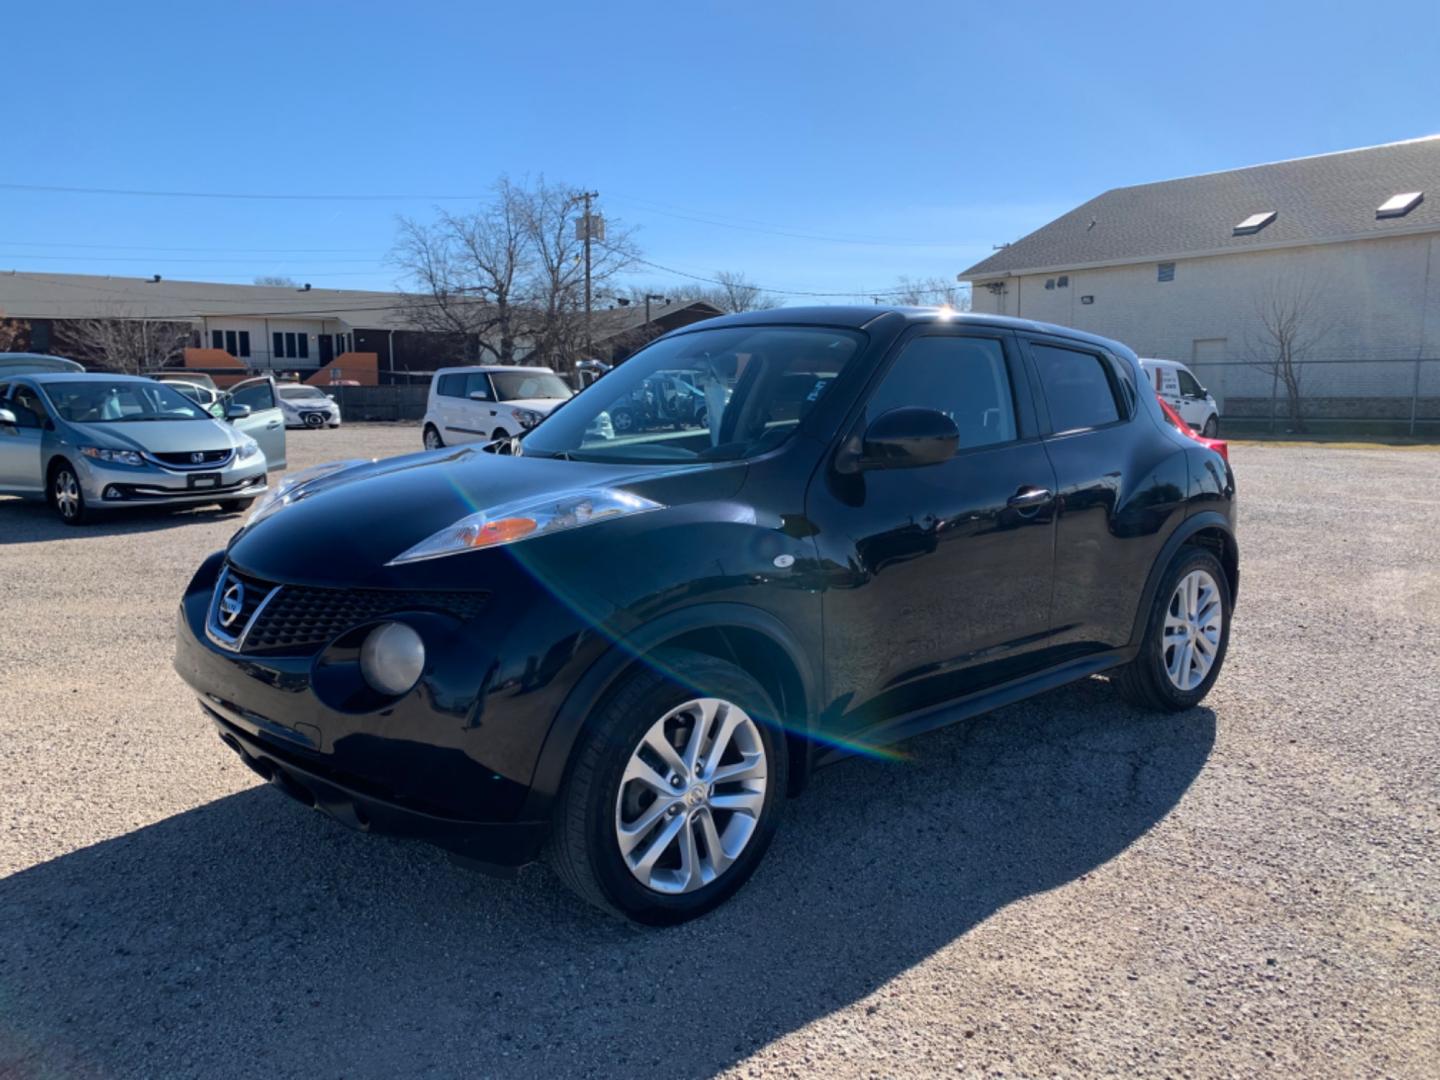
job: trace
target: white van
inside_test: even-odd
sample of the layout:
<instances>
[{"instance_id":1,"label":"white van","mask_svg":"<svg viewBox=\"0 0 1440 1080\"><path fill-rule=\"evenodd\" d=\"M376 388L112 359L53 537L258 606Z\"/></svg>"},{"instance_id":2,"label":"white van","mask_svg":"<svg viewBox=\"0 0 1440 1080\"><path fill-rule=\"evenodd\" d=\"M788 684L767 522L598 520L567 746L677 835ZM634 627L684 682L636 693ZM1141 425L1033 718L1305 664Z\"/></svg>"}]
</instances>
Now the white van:
<instances>
[{"instance_id":1,"label":"white van","mask_svg":"<svg viewBox=\"0 0 1440 1080\"><path fill-rule=\"evenodd\" d=\"M1194 429L1201 432L1205 437L1214 438L1218 436L1218 407L1214 399L1186 366L1176 361L1141 357L1140 364L1149 377L1156 392Z\"/></svg>"},{"instance_id":2,"label":"white van","mask_svg":"<svg viewBox=\"0 0 1440 1080\"><path fill-rule=\"evenodd\" d=\"M534 366L472 366L440 369L432 378L423 425L424 446L428 449L474 441L489 441L516 436L532 427L553 409L573 395L571 388L551 368Z\"/></svg>"}]
</instances>

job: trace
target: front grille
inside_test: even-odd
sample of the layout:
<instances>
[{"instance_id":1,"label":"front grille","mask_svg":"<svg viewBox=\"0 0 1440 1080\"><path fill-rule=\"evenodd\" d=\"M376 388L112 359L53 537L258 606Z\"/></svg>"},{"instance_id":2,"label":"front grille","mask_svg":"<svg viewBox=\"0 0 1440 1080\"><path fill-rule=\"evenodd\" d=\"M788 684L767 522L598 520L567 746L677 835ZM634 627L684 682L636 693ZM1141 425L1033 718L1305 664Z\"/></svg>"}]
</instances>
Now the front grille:
<instances>
[{"instance_id":1,"label":"front grille","mask_svg":"<svg viewBox=\"0 0 1440 1080\"><path fill-rule=\"evenodd\" d=\"M488 592L423 590L348 589L278 585L226 568L217 583L208 623L211 639L229 649L245 652L270 652L325 646L349 629L401 612L438 612L463 620L473 619L483 610L489 598ZM219 620L234 607L234 597L239 596L239 612L225 625ZM239 584L228 609L222 605L228 590Z\"/></svg>"},{"instance_id":2,"label":"front grille","mask_svg":"<svg viewBox=\"0 0 1440 1080\"><path fill-rule=\"evenodd\" d=\"M208 466L212 467L228 462L233 454L233 449L155 453L150 454L154 459L165 465L180 468L200 468Z\"/></svg>"}]
</instances>

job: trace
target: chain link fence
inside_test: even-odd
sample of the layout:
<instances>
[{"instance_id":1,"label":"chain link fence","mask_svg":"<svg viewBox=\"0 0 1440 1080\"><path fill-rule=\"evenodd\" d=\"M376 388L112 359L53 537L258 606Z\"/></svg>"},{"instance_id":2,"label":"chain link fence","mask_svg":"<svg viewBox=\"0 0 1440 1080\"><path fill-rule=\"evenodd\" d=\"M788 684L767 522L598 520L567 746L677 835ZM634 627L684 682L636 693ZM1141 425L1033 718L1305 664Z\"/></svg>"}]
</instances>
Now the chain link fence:
<instances>
[{"instance_id":1,"label":"chain link fence","mask_svg":"<svg viewBox=\"0 0 1440 1080\"><path fill-rule=\"evenodd\" d=\"M1382 359L1326 358L1305 360L1295 365L1299 387L1299 424L1291 415L1291 407L1284 380L1267 368L1242 360L1192 362L1187 365L1218 402L1222 431L1237 434L1305 431L1317 434L1365 434L1440 437L1440 358Z\"/></svg>"}]
</instances>

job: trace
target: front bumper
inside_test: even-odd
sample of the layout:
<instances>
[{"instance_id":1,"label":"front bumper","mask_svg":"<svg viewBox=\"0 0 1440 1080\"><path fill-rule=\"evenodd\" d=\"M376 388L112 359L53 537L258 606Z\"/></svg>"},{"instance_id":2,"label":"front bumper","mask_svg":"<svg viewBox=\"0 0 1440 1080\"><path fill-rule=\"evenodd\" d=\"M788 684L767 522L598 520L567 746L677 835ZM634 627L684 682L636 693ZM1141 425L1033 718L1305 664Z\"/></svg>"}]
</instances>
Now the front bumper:
<instances>
[{"instance_id":1,"label":"front bumper","mask_svg":"<svg viewBox=\"0 0 1440 1080\"><path fill-rule=\"evenodd\" d=\"M347 787L320 772L308 769L258 735L242 714L223 715L220 705L202 701L202 708L214 724L222 741L239 755L245 765L292 798L319 811L356 831L427 841L486 869L509 870L537 859L545 839L546 825L542 822L479 822L456 820L397 804L366 792Z\"/></svg>"},{"instance_id":2,"label":"front bumper","mask_svg":"<svg viewBox=\"0 0 1440 1080\"><path fill-rule=\"evenodd\" d=\"M111 465L82 456L78 458L77 472L89 507L96 508L141 505L166 505L212 503L221 500L255 498L266 490L266 463L263 455L257 455L244 462L232 462L217 470L174 470L154 465L136 467Z\"/></svg>"}]
</instances>

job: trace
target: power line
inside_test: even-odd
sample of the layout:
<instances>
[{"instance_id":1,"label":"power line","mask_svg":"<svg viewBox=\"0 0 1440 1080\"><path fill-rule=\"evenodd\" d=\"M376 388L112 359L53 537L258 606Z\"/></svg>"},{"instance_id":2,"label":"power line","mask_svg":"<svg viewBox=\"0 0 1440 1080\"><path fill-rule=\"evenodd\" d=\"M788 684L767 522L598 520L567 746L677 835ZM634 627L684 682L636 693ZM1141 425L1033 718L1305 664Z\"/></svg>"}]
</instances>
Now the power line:
<instances>
[{"instance_id":1,"label":"power line","mask_svg":"<svg viewBox=\"0 0 1440 1080\"><path fill-rule=\"evenodd\" d=\"M0 190L136 197L269 201L479 201L489 196L466 194L330 193L247 193L91 187L10 183L0 183Z\"/></svg>"},{"instance_id":2,"label":"power line","mask_svg":"<svg viewBox=\"0 0 1440 1080\"><path fill-rule=\"evenodd\" d=\"M198 263L211 264L215 263L232 264L238 260L233 257L218 257L206 258L166 256L158 260L152 255L142 254L131 256L107 256L89 255L83 257L86 262L149 262L154 261L189 264ZM0 252L0 259L17 258L28 260L57 261L75 261L78 256L64 255L48 255L25 253L10 253ZM384 259L373 258L347 258L328 260L335 263L364 264L379 267L385 266ZM295 260L266 258L267 265L293 265Z\"/></svg>"},{"instance_id":3,"label":"power line","mask_svg":"<svg viewBox=\"0 0 1440 1080\"><path fill-rule=\"evenodd\" d=\"M768 286L746 281L745 286L786 297L851 298L859 296L886 297L909 294L915 290L911 288L866 289L834 291L797 290ZM718 279L664 265L634 256L628 256L629 260L661 271L704 283L724 287L727 283Z\"/></svg>"},{"instance_id":4,"label":"power line","mask_svg":"<svg viewBox=\"0 0 1440 1080\"><path fill-rule=\"evenodd\" d=\"M0 240L0 246L11 247L67 248L91 250L119 250L153 252L226 252L240 254L310 254L359 253L373 251L373 248L234 248L222 246L177 247L155 246L136 244L105 244L41 241Z\"/></svg>"}]
</instances>

